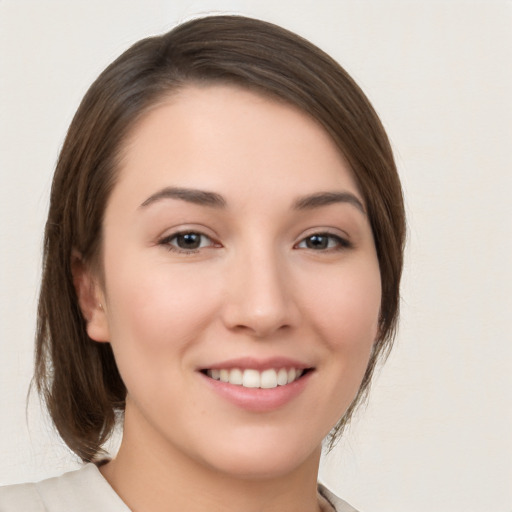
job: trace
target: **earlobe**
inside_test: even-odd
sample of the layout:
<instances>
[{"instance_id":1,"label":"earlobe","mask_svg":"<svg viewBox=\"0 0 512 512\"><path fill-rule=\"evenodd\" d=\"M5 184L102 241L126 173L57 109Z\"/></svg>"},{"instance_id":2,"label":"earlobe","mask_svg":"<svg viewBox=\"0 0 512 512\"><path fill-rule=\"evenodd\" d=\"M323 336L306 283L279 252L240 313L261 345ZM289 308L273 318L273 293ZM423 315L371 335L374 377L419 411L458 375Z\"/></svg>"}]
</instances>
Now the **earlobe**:
<instances>
[{"instance_id":1,"label":"earlobe","mask_svg":"<svg viewBox=\"0 0 512 512\"><path fill-rule=\"evenodd\" d=\"M78 251L73 251L71 262L71 267L74 287L82 315L86 323L87 334L92 339L99 342L108 342L110 339L107 314L105 306L105 300L103 292L98 280L88 265L84 263L83 259Z\"/></svg>"}]
</instances>

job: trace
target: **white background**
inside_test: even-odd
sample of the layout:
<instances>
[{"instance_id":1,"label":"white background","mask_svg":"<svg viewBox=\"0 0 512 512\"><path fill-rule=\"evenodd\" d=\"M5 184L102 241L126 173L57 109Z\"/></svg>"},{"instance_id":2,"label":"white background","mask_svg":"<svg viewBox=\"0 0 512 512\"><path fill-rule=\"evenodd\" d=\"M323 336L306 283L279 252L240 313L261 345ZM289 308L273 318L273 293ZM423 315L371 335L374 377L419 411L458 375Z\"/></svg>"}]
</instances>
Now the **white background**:
<instances>
[{"instance_id":1,"label":"white background","mask_svg":"<svg viewBox=\"0 0 512 512\"><path fill-rule=\"evenodd\" d=\"M35 397L24 407L30 380L42 234L53 168L69 122L88 85L111 60L139 38L166 30L194 14L224 11L246 14L276 22L307 37L332 55L354 76L373 102L392 139L406 195L409 229L402 309L403 317L395 351L377 379L368 408L361 412L348 435L324 464L320 476L332 489L363 512L512 512L512 503L512 249L512 3L507 1L428 1L260 0L256 1L0 0L0 484L38 479L76 467L77 461L62 447L41 414Z\"/></svg>"}]
</instances>

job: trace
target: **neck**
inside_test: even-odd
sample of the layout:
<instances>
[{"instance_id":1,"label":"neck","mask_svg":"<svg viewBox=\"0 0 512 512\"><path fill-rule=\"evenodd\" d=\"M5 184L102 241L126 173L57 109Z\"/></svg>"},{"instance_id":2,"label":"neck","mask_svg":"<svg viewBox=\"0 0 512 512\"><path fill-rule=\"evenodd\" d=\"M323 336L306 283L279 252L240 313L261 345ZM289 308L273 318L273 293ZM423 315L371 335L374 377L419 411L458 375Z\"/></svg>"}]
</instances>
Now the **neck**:
<instances>
[{"instance_id":1,"label":"neck","mask_svg":"<svg viewBox=\"0 0 512 512\"><path fill-rule=\"evenodd\" d=\"M297 467L279 473L269 469L266 473L241 476L221 470L191 457L167 443L159 442L141 444L140 439L149 439L125 425L123 440L117 457L99 470L131 510L135 512L206 512L240 512L316 512L321 511L317 494L317 478L321 446Z\"/></svg>"}]
</instances>

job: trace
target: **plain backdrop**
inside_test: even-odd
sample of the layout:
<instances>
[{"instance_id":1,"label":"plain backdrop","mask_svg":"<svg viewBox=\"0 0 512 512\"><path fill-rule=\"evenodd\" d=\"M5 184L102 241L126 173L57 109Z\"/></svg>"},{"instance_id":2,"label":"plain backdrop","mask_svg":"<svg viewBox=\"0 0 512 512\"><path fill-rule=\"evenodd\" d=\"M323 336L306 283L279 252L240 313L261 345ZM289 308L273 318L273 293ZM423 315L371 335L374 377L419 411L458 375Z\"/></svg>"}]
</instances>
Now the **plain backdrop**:
<instances>
[{"instance_id":1,"label":"plain backdrop","mask_svg":"<svg viewBox=\"0 0 512 512\"><path fill-rule=\"evenodd\" d=\"M200 1L130 0L0 0L0 484L44 478L77 467L78 462L60 443L34 397L25 405L31 374L42 235L53 168L69 122L89 84L109 62L139 38L161 32L194 15L219 12L241 13L276 22L306 37L334 56L362 86L383 120L393 144L406 196L409 229L403 292L401 327L394 352L376 379L368 408L362 410L345 438L323 464L320 476L334 491L363 512L512 512L512 262L512 3L508 1L459 1L231 0Z\"/></svg>"}]
</instances>

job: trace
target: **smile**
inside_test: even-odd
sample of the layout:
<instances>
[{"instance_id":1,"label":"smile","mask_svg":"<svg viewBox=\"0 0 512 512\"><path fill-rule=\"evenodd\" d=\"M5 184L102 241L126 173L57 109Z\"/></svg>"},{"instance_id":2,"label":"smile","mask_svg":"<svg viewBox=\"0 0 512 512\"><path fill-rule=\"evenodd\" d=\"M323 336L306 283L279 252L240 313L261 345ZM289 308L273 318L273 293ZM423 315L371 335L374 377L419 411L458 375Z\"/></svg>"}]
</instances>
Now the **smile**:
<instances>
[{"instance_id":1,"label":"smile","mask_svg":"<svg viewBox=\"0 0 512 512\"><path fill-rule=\"evenodd\" d=\"M242 370L238 368L224 369L210 369L203 371L207 376L215 380L247 388L254 388L269 389L287 385L292 383L299 379L307 370L295 368L282 368L276 369L272 368L261 371L254 369L248 369Z\"/></svg>"}]
</instances>

